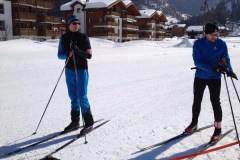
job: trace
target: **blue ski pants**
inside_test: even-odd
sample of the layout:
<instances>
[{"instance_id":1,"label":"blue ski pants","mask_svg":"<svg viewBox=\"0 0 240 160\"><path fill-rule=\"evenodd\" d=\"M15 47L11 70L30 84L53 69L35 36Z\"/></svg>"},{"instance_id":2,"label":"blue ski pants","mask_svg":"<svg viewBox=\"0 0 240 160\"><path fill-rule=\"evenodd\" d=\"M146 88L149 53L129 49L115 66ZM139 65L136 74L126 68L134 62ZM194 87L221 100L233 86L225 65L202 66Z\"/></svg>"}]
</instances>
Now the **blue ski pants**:
<instances>
[{"instance_id":1,"label":"blue ski pants","mask_svg":"<svg viewBox=\"0 0 240 160\"><path fill-rule=\"evenodd\" d=\"M70 98L71 102L71 109L75 111L80 111L80 106L81 108L82 113L85 113L89 111L90 110L90 106L87 95L88 81L88 77L89 77L87 69L79 69L77 70L78 78L78 86L77 86L75 70L68 69L66 68L65 72L66 82L68 90L68 94ZM78 94L78 87L79 89L79 97Z\"/></svg>"}]
</instances>

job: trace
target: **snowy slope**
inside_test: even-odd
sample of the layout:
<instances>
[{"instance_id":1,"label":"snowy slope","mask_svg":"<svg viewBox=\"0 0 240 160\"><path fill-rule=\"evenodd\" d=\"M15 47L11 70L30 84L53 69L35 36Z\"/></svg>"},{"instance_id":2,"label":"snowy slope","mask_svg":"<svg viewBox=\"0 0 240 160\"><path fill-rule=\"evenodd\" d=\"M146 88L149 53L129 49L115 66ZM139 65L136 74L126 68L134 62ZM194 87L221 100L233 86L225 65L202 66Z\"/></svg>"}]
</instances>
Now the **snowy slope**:
<instances>
[{"instance_id":1,"label":"snowy slope","mask_svg":"<svg viewBox=\"0 0 240 160\"><path fill-rule=\"evenodd\" d=\"M191 120L192 91L194 74L190 69L193 65L191 48L185 48L186 45L177 45L185 42L176 38L157 42L145 41L134 41L121 44L99 39L90 38L93 49L93 57L89 62L89 72L90 76L89 87L89 98L95 120L102 118L111 119L109 123L90 134L87 137L89 143L85 145L82 138L58 153L54 154L55 157L65 160L121 160L134 159L139 160L166 159L191 153L208 141L213 132L213 128L195 134L188 138L182 139L137 155L130 155L140 147L144 147L161 141L181 133ZM65 76L62 77L37 134L30 136L35 130L63 67L65 61L58 60L56 55L57 51L58 41L54 40L42 42L20 39L0 43L0 118L1 122L0 131L0 154L29 144L51 135L63 129L70 121L70 104L65 83ZM45 143L22 152L6 159L13 160L31 160L40 159L55 148L67 142L78 132L73 133ZM240 78L240 38L226 38L234 70ZM208 159L217 160L221 159L230 160L240 158L238 145L224 150L197 157L196 160ZM199 127L213 123L213 115L208 90L206 89L202 105L202 110L199 121ZM224 130L232 128L233 124L224 81L222 81L222 92L221 97L223 112L223 126ZM238 126L240 126L240 107L232 86L228 78L232 101ZM236 141L236 135L233 131L229 136L223 139L217 146ZM238 91L240 91L239 81L235 81Z\"/></svg>"}]
</instances>

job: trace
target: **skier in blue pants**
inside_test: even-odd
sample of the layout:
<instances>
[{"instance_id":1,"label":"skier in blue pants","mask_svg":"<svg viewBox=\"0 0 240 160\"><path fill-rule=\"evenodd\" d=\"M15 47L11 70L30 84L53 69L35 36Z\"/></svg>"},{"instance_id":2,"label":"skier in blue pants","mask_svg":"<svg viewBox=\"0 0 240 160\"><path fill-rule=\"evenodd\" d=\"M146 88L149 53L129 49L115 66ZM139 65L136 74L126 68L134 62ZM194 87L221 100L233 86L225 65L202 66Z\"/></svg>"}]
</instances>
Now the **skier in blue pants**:
<instances>
[{"instance_id":1,"label":"skier in blue pants","mask_svg":"<svg viewBox=\"0 0 240 160\"><path fill-rule=\"evenodd\" d=\"M71 123L63 130L67 131L75 129L79 127L80 113L81 108L83 118L85 125L81 132L92 129L94 123L92 113L91 114L90 106L87 95L88 81L88 64L87 59L91 59L92 55L91 45L88 38L86 34L79 33L80 22L78 16L72 16L66 21L69 27L69 31L61 36L58 49L58 58L64 60L68 59L65 70L66 82L68 90L68 94L70 98L71 102Z\"/></svg>"}]
</instances>

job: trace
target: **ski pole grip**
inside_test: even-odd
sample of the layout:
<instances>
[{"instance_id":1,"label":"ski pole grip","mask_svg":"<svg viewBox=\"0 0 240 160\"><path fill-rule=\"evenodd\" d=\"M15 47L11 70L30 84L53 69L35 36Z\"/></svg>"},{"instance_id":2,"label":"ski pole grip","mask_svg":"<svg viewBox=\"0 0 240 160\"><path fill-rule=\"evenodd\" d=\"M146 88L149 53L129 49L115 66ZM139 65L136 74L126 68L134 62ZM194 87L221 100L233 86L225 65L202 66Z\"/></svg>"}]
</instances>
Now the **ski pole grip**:
<instances>
[{"instance_id":1,"label":"ski pole grip","mask_svg":"<svg viewBox=\"0 0 240 160\"><path fill-rule=\"evenodd\" d=\"M200 69L196 67L192 67L191 70L196 69Z\"/></svg>"}]
</instances>

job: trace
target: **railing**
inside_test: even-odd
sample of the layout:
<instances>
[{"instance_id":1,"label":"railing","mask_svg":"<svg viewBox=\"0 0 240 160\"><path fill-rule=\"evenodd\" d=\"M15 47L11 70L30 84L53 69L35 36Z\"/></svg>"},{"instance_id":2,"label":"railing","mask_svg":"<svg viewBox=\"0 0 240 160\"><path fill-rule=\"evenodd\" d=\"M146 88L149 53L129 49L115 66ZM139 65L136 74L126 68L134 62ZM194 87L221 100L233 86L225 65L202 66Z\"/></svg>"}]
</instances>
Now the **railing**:
<instances>
[{"instance_id":1,"label":"railing","mask_svg":"<svg viewBox=\"0 0 240 160\"><path fill-rule=\"evenodd\" d=\"M107 16L118 16L119 18L120 14L117 12L112 11L108 11L106 15Z\"/></svg>"},{"instance_id":2,"label":"railing","mask_svg":"<svg viewBox=\"0 0 240 160\"><path fill-rule=\"evenodd\" d=\"M117 37L120 35L117 33L94 33L90 36L96 37L100 37L98 36L104 37L102 36L107 37L105 36L110 37Z\"/></svg>"},{"instance_id":3,"label":"railing","mask_svg":"<svg viewBox=\"0 0 240 160\"><path fill-rule=\"evenodd\" d=\"M25 6L30 6L39 8L44 9L52 9L53 7L53 2L49 1L44 1L28 0L12 0L12 4L17 4Z\"/></svg>"},{"instance_id":4,"label":"railing","mask_svg":"<svg viewBox=\"0 0 240 160\"><path fill-rule=\"evenodd\" d=\"M44 1L46 2L41 1L37 1L36 4L37 8L48 9L52 9L53 7L53 2L48 1L50 2L48 2Z\"/></svg>"},{"instance_id":5,"label":"railing","mask_svg":"<svg viewBox=\"0 0 240 160\"><path fill-rule=\"evenodd\" d=\"M103 26L101 27L110 26L119 26L119 23L115 22L93 22L92 25L95 26Z\"/></svg>"},{"instance_id":6,"label":"railing","mask_svg":"<svg viewBox=\"0 0 240 160\"><path fill-rule=\"evenodd\" d=\"M137 26L129 24L123 24L123 28L130 28L138 30L139 28L139 26Z\"/></svg>"},{"instance_id":7,"label":"railing","mask_svg":"<svg viewBox=\"0 0 240 160\"><path fill-rule=\"evenodd\" d=\"M43 23L48 23L57 24L61 24L62 22L61 18L53 16L43 16L45 17L40 17L38 18L38 22Z\"/></svg>"},{"instance_id":8,"label":"railing","mask_svg":"<svg viewBox=\"0 0 240 160\"><path fill-rule=\"evenodd\" d=\"M34 6L36 2L34 1L36 0L12 0L12 4L16 4L28 6Z\"/></svg>"},{"instance_id":9,"label":"railing","mask_svg":"<svg viewBox=\"0 0 240 160\"><path fill-rule=\"evenodd\" d=\"M18 12L20 13L14 13L13 18L14 19L18 19L28 21L34 21L35 23L36 19L36 14L32 13L22 12Z\"/></svg>"},{"instance_id":10,"label":"railing","mask_svg":"<svg viewBox=\"0 0 240 160\"><path fill-rule=\"evenodd\" d=\"M139 35L137 34L123 34L123 37L126 38L139 38Z\"/></svg>"},{"instance_id":11,"label":"railing","mask_svg":"<svg viewBox=\"0 0 240 160\"><path fill-rule=\"evenodd\" d=\"M20 28L16 33L17 35L24 36L37 36L37 30L36 29L24 28Z\"/></svg>"},{"instance_id":12,"label":"railing","mask_svg":"<svg viewBox=\"0 0 240 160\"><path fill-rule=\"evenodd\" d=\"M121 18L126 18L136 20L134 16L130 15L125 15Z\"/></svg>"},{"instance_id":13,"label":"railing","mask_svg":"<svg viewBox=\"0 0 240 160\"><path fill-rule=\"evenodd\" d=\"M43 30L45 31L39 31L39 36L59 36L63 33L61 31L47 30Z\"/></svg>"}]
</instances>

